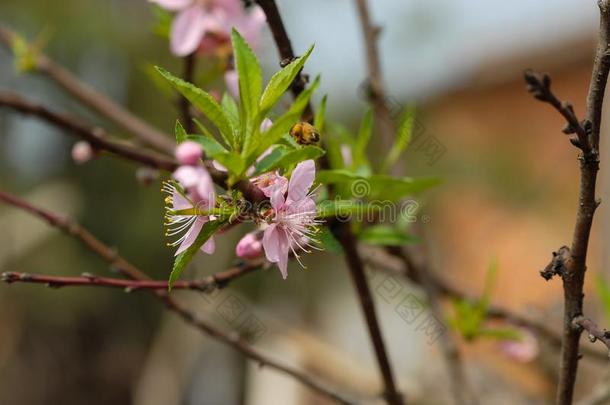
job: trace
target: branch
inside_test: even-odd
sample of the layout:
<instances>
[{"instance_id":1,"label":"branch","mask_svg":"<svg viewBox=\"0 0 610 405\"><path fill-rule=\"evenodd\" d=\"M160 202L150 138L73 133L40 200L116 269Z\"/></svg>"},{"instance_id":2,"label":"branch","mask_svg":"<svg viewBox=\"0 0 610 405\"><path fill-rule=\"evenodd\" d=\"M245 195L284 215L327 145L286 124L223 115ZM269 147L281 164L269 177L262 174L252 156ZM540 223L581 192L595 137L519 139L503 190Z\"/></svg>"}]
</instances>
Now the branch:
<instances>
[{"instance_id":1,"label":"branch","mask_svg":"<svg viewBox=\"0 0 610 405\"><path fill-rule=\"evenodd\" d=\"M383 83L382 72L377 41L381 28L373 24L370 18L367 0L355 0L361 26L366 52L366 59L368 74L368 97L374 109L375 115L377 119L375 123L378 132L381 136L383 149L389 150L395 133L394 123L386 103L386 97Z\"/></svg>"},{"instance_id":2,"label":"branch","mask_svg":"<svg viewBox=\"0 0 610 405\"><path fill-rule=\"evenodd\" d=\"M545 73L541 75L530 70L526 70L524 74L524 78L527 84L527 89L536 99L549 104L563 116L567 122L566 126L561 131L566 134L576 134L578 138L570 138L570 142L585 152L589 151L589 143L587 131L590 127L591 123L588 121L581 123L574 112L573 105L568 102L563 102L557 98L551 89L551 79L549 75Z\"/></svg>"},{"instance_id":3,"label":"branch","mask_svg":"<svg viewBox=\"0 0 610 405\"><path fill-rule=\"evenodd\" d=\"M194 124L189 100L180 94L179 99L179 104L182 116L184 128L187 134L193 133L194 128ZM183 58L184 69L183 70L183 80L190 83L194 83L194 76L196 61L196 54L195 52Z\"/></svg>"},{"instance_id":4,"label":"branch","mask_svg":"<svg viewBox=\"0 0 610 405\"><path fill-rule=\"evenodd\" d=\"M342 222L334 221L329 227L343 247L349 270L358 293L358 297L363 311L384 383L384 396L389 404L402 404L403 400L396 387L375 311L374 304L364 271L364 265L358 253L356 241L351 231L349 222ZM289 61L295 58L293 49L277 6L274 0L255 0L263 10L277 46L282 61ZM306 81L300 71L292 84L291 90L296 98L304 89ZM311 103L308 103L303 115L304 120L312 120L314 115ZM328 159L324 156L320 161L321 167L328 168ZM332 189L328 189L331 194Z\"/></svg>"},{"instance_id":5,"label":"branch","mask_svg":"<svg viewBox=\"0 0 610 405\"><path fill-rule=\"evenodd\" d=\"M26 283L45 284L52 288L84 286L120 288L129 292L141 290L162 290L166 291L168 288L168 282L155 280L131 280L103 277L99 277L91 274L85 273L78 277L56 276L51 276L18 272L5 272L1 274L1 280L9 284L16 283ZM201 280L193 280L191 281L179 280L173 283L172 289L181 290L195 290L205 292L209 292L217 288L223 288L233 280L261 268L261 263L243 263L228 270L211 275Z\"/></svg>"},{"instance_id":6,"label":"branch","mask_svg":"<svg viewBox=\"0 0 610 405\"><path fill-rule=\"evenodd\" d=\"M178 163L173 159L124 143L112 140L104 129L86 124L80 120L70 115L52 111L40 104L30 102L15 93L0 91L0 107L5 106L26 115L32 115L44 120L56 126L66 130L89 142L94 148L110 152L120 157L162 170L173 171L178 167ZM262 191L248 180L244 178L235 185L249 202L256 203L266 199ZM217 185L223 188L227 189L227 174L214 168L212 164L206 161L206 168Z\"/></svg>"},{"instance_id":7,"label":"branch","mask_svg":"<svg viewBox=\"0 0 610 405\"><path fill-rule=\"evenodd\" d=\"M569 259L565 263L565 271L562 277L564 293L564 319L562 345L557 392L557 405L568 405L572 403L574 387L576 380L579 356L579 340L583 328L575 327L574 322L583 313L583 289L586 267L586 259L593 217L599 203L595 197L596 180L599 167L598 145L605 88L610 67L610 0L599 0L600 16L599 38L587 101L587 117L582 128L574 126L574 114L566 114L566 108L557 108L558 100L550 95L550 82L548 76L541 81L542 87L526 76L530 90L537 98L551 103L568 121L577 134L579 139L571 141L583 151L580 159L580 186L578 206ZM567 113L574 112L568 109Z\"/></svg>"},{"instance_id":8,"label":"branch","mask_svg":"<svg viewBox=\"0 0 610 405\"><path fill-rule=\"evenodd\" d=\"M403 404L403 399L396 387L392 370L380 329L375 310L375 305L367 282L363 263L356 248L356 242L353 234L351 230L349 222L342 222L335 220L330 224L332 233L337 237L344 250L351 277L357 291L362 311L363 311L380 370L382 375L385 387L383 395L389 404Z\"/></svg>"},{"instance_id":9,"label":"branch","mask_svg":"<svg viewBox=\"0 0 610 405\"><path fill-rule=\"evenodd\" d=\"M290 376L323 396L343 404L349 404L353 402L316 379L302 372L277 362L269 358L253 348L235 332L226 333L205 321L196 317L194 313L189 310L164 291L154 289L150 291L172 311L189 324L199 329L211 337L233 348L263 366L267 366ZM124 259L112 248L100 241L88 231L76 223L49 211L36 207L25 201L4 192L0 192L0 200L25 211L47 222L80 241L86 247L95 253L125 276L133 280L142 281L150 281L149 277L135 266Z\"/></svg>"},{"instance_id":10,"label":"branch","mask_svg":"<svg viewBox=\"0 0 610 405\"><path fill-rule=\"evenodd\" d=\"M593 343L596 341L601 341L610 351L610 332L605 329L601 330L594 322L589 319L582 316L574 318L573 324L577 325L588 332L588 337L591 343Z\"/></svg>"},{"instance_id":11,"label":"branch","mask_svg":"<svg viewBox=\"0 0 610 405\"><path fill-rule=\"evenodd\" d=\"M44 74L53 80L66 91L86 105L139 139L159 150L171 153L175 145L172 137L158 130L134 115L123 107L113 101L84 82L43 54L35 54L35 71ZM17 34L6 26L0 25L0 40L10 51Z\"/></svg>"}]
</instances>

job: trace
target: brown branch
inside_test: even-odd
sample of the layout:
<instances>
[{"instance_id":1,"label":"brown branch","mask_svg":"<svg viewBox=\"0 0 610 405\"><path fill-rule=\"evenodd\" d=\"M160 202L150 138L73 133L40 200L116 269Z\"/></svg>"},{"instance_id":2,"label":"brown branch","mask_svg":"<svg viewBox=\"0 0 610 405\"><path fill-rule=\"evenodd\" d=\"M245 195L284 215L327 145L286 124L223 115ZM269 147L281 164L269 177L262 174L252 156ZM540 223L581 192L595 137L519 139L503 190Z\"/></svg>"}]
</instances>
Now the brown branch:
<instances>
[{"instance_id":1,"label":"brown branch","mask_svg":"<svg viewBox=\"0 0 610 405\"><path fill-rule=\"evenodd\" d=\"M30 283L45 284L52 288L87 286L117 288L125 289L128 292L142 290L168 290L168 282L157 280L131 280L103 277L85 273L78 277L60 276L51 276L39 274L34 274L18 272L5 272L1 274L1 280L9 284L14 283ZM211 275L201 280L179 280L174 282L171 289L178 290L194 290L208 292L218 288L224 287L233 280L261 268L261 263L245 263L235 266L228 270Z\"/></svg>"},{"instance_id":2,"label":"brown branch","mask_svg":"<svg viewBox=\"0 0 610 405\"><path fill-rule=\"evenodd\" d=\"M341 243L346 253L345 257L351 274L366 321L384 383L384 396L389 404L403 404L403 399L396 387L393 375L381 333L369 287L364 272L364 265L357 250L357 245L348 222L342 222L334 221L330 227L333 233ZM282 61L289 61L295 58L293 49L277 6L274 0L256 0L265 13L267 20L275 41ZM292 93L296 97L304 90L306 81L300 71L291 86ZM314 115L311 103L308 103L303 115L304 120L312 120ZM323 157L320 162L322 167L328 167L328 161Z\"/></svg>"},{"instance_id":3,"label":"brown branch","mask_svg":"<svg viewBox=\"0 0 610 405\"><path fill-rule=\"evenodd\" d=\"M586 259L593 217L598 204L595 197L596 181L599 164L598 147L605 88L610 67L610 0L599 0L600 16L600 23L598 45L587 100L587 117L583 126L585 134L578 130L578 139L571 141L582 150L580 161L580 186L578 206L569 259L565 263L565 273L562 277L564 290L564 319L562 345L557 392L557 404L562 405L572 404L574 387L576 380L579 356L579 342L582 329L574 326L574 320L583 314L583 289L586 267ZM527 82L535 96L543 101L548 101L548 93L541 93L531 88L532 83ZM542 82L543 90L551 87L548 78ZM569 118L561 111L565 118Z\"/></svg>"},{"instance_id":4,"label":"brown branch","mask_svg":"<svg viewBox=\"0 0 610 405\"><path fill-rule=\"evenodd\" d=\"M382 147L386 150L390 149L395 132L395 127L390 112L386 103L386 98L382 75L382 72L377 41L379 35L381 31L381 27L374 25L371 20L367 0L355 0L357 10L362 30L366 53L366 59L368 75L368 96L369 100L373 106L376 118L375 125L382 141Z\"/></svg>"},{"instance_id":5,"label":"brown branch","mask_svg":"<svg viewBox=\"0 0 610 405\"><path fill-rule=\"evenodd\" d=\"M104 129L88 125L77 118L67 114L52 111L43 105L31 102L12 92L0 91L0 106L11 108L23 114L35 116L72 133L89 142L94 148L112 153L120 157L156 168L172 172L179 166L174 159L160 155L152 151L147 151L129 144L113 140ZM242 179L235 185L243 194L246 199L253 203L264 201L266 198L260 189L246 179ZM216 184L223 188L227 188L227 174L214 168L210 162L206 161L205 166Z\"/></svg>"},{"instance_id":6,"label":"brown branch","mask_svg":"<svg viewBox=\"0 0 610 405\"><path fill-rule=\"evenodd\" d=\"M610 349L610 331L604 329L600 329L594 322L589 319L582 316L579 316L573 319L574 326L575 324L588 332L588 337L591 343L598 341L602 342L606 346L609 351Z\"/></svg>"},{"instance_id":7,"label":"brown branch","mask_svg":"<svg viewBox=\"0 0 610 405\"><path fill-rule=\"evenodd\" d=\"M104 95L85 83L68 71L40 52L35 57L34 71L44 74L53 80L66 91L79 100L85 105L94 110L140 140L159 150L171 153L175 145L172 137L159 131ZM0 25L0 40L7 48L11 49L16 33L6 26Z\"/></svg>"},{"instance_id":8,"label":"brown branch","mask_svg":"<svg viewBox=\"0 0 610 405\"><path fill-rule=\"evenodd\" d=\"M375 309L375 305L367 282L364 268L364 264L356 248L356 241L352 232L349 222L342 222L339 220L335 220L330 224L332 233L337 237L344 250L344 254L349 268L351 277L357 291L362 311L363 311L380 370L384 381L384 391L383 395L389 404L403 404L403 399L396 387L393 374L379 325Z\"/></svg>"},{"instance_id":9,"label":"brown branch","mask_svg":"<svg viewBox=\"0 0 610 405\"><path fill-rule=\"evenodd\" d=\"M182 318L187 323L199 329L203 332L238 351L263 366L267 366L290 376L323 396L343 404L349 404L354 403L343 395L328 387L323 383L312 377L302 372L277 362L269 358L253 348L236 333L226 333L203 320L196 317L192 312L162 290L149 290L172 311ZM76 223L49 211L36 207L21 199L0 191L0 200L42 219L83 243L88 248L107 262L125 276L133 280L142 281L151 280L148 276L132 264L124 259L112 248L106 245L85 229Z\"/></svg>"},{"instance_id":10,"label":"brown branch","mask_svg":"<svg viewBox=\"0 0 610 405\"><path fill-rule=\"evenodd\" d=\"M289 37L275 1L276 0L255 0L257 4L261 7L266 16L267 22L277 46L280 57L281 63L288 62L292 60L296 57ZM302 72L299 72L291 86L292 92L295 98L305 89L307 81ZM303 119L310 122L314 116L313 109L309 101L303 113Z\"/></svg>"}]
</instances>

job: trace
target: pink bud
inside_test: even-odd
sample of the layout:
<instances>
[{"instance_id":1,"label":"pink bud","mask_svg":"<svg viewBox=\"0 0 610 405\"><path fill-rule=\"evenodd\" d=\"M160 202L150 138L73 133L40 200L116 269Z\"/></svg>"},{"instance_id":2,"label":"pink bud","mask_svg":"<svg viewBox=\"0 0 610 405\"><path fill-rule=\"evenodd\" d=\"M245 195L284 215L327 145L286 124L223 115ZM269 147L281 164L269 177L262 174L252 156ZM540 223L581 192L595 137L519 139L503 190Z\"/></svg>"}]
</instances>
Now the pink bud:
<instances>
[{"instance_id":1,"label":"pink bud","mask_svg":"<svg viewBox=\"0 0 610 405\"><path fill-rule=\"evenodd\" d=\"M517 340L500 342L500 348L503 353L512 359L519 362L528 362L534 359L538 355L539 351L538 341L533 333L526 329L520 327L520 338Z\"/></svg>"},{"instance_id":2,"label":"pink bud","mask_svg":"<svg viewBox=\"0 0 610 405\"><path fill-rule=\"evenodd\" d=\"M260 131L261 133L267 131L273 124L273 123L270 119L266 118L261 122L260 127Z\"/></svg>"},{"instance_id":3,"label":"pink bud","mask_svg":"<svg viewBox=\"0 0 610 405\"><path fill-rule=\"evenodd\" d=\"M71 152L72 159L78 164L83 164L92 159L94 155L94 151L89 142L85 141L77 141L73 146Z\"/></svg>"},{"instance_id":4,"label":"pink bud","mask_svg":"<svg viewBox=\"0 0 610 405\"><path fill-rule=\"evenodd\" d=\"M185 165L196 165L199 161L202 156L203 152L202 147L197 143L193 141L186 141L181 143L177 146L175 151L175 155L180 164Z\"/></svg>"},{"instance_id":5,"label":"pink bud","mask_svg":"<svg viewBox=\"0 0 610 405\"><path fill-rule=\"evenodd\" d=\"M244 259L254 259L262 255L262 243L259 237L261 233L259 232L252 232L245 235L238 243L235 251L237 256Z\"/></svg>"}]
</instances>

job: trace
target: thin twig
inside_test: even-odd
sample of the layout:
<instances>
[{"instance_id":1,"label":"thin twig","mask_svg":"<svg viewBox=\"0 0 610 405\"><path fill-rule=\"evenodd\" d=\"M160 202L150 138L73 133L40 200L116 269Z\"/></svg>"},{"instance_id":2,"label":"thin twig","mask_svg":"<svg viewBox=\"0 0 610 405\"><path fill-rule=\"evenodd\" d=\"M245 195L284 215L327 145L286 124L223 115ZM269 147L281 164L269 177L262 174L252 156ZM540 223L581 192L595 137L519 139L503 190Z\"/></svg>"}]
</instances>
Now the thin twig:
<instances>
[{"instance_id":1,"label":"thin twig","mask_svg":"<svg viewBox=\"0 0 610 405\"><path fill-rule=\"evenodd\" d=\"M129 292L143 290L168 290L168 281L154 280L129 280L116 278L100 277L92 274L84 273L80 276L76 277L66 276L52 276L19 272L5 272L0 275L3 282L10 283L32 283L45 284L53 288L87 286L117 288L123 289ZM233 280L261 268L261 263L243 263L228 270L211 275L201 280L178 280L173 283L172 290L194 290L206 292L212 291L216 288L223 287Z\"/></svg>"},{"instance_id":2,"label":"thin twig","mask_svg":"<svg viewBox=\"0 0 610 405\"><path fill-rule=\"evenodd\" d=\"M339 403L348 404L354 403L343 395L330 388L325 384L304 373L270 359L253 348L235 332L226 333L205 321L197 318L195 314L171 297L164 290L148 290L164 303L168 309L180 316L184 321L223 343L228 345L263 366L267 366L290 376L322 395ZM0 200L25 211L43 220L65 232L78 240L125 276L133 280L144 281L151 280L147 275L119 255L116 250L106 245L85 229L76 223L49 211L37 207L19 198L4 192L0 192Z\"/></svg>"},{"instance_id":3,"label":"thin twig","mask_svg":"<svg viewBox=\"0 0 610 405\"><path fill-rule=\"evenodd\" d=\"M177 168L178 164L174 159L160 155L152 151L147 151L129 144L112 140L108 133L102 128L88 125L79 119L67 114L52 111L43 105L31 102L12 92L0 91L0 106L9 107L23 114L35 116L70 132L89 142L94 148L107 151L126 159L171 172ZM261 190L246 179L242 179L235 185L249 202L256 203L267 199ZM210 162L205 161L206 168L216 184L227 189L227 174L216 169Z\"/></svg>"},{"instance_id":4,"label":"thin twig","mask_svg":"<svg viewBox=\"0 0 610 405\"><path fill-rule=\"evenodd\" d=\"M395 126L386 102L386 98L377 39L381 31L381 27L374 25L371 19L367 0L355 0L357 10L362 30L366 53L366 59L368 75L368 96L375 113L377 133L381 136L383 150L389 150L395 133Z\"/></svg>"},{"instance_id":5,"label":"thin twig","mask_svg":"<svg viewBox=\"0 0 610 405\"><path fill-rule=\"evenodd\" d=\"M588 336L589 340L593 343L597 341L602 342L610 351L610 331L604 329L600 329L594 322L589 319L582 316L574 318L574 324L579 326L588 332Z\"/></svg>"},{"instance_id":6,"label":"thin twig","mask_svg":"<svg viewBox=\"0 0 610 405\"><path fill-rule=\"evenodd\" d=\"M586 267L586 260L593 217L599 202L595 199L596 181L599 165L599 139L605 88L610 67L610 0L599 0L600 16L600 23L598 45L587 100L587 112L583 127L585 131L584 137L581 130L577 130L578 140L570 140L583 151L579 157L580 165L580 186L578 207L569 258L565 263L565 271L562 276L564 291L564 316L562 346L559 370L559 381L557 389L557 405L568 405L572 403L577 373L579 356L579 342L582 329L574 325L574 320L583 314L583 289ZM528 89L542 101L549 101L544 93L550 86L550 79L542 82L542 88L535 82L528 81ZM573 120L560 111L573 127Z\"/></svg>"},{"instance_id":7,"label":"thin twig","mask_svg":"<svg viewBox=\"0 0 610 405\"><path fill-rule=\"evenodd\" d=\"M171 153L175 145L172 137L161 132L109 98L85 83L41 52L35 55L34 70L49 77L65 90L83 103L140 140L159 150ZM11 49L16 33L6 26L0 25L0 40L7 48Z\"/></svg>"}]
</instances>

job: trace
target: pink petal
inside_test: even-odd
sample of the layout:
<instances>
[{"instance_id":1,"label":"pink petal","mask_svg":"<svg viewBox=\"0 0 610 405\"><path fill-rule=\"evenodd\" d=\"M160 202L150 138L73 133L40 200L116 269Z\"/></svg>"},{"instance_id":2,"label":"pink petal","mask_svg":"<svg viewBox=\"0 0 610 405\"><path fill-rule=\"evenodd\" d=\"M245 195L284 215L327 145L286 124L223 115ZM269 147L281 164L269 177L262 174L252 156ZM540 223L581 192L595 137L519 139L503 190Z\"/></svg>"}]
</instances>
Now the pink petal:
<instances>
[{"instance_id":1,"label":"pink petal","mask_svg":"<svg viewBox=\"0 0 610 405\"><path fill-rule=\"evenodd\" d=\"M198 3L193 5L179 12L174 19L171 29L170 38L170 50L177 56L185 56L190 54L196 50L206 31L209 29L210 21L206 16L205 11Z\"/></svg>"},{"instance_id":2,"label":"pink petal","mask_svg":"<svg viewBox=\"0 0 610 405\"><path fill-rule=\"evenodd\" d=\"M215 241L213 236L212 236L202 245L201 249L202 251L208 254L213 254L215 250Z\"/></svg>"},{"instance_id":3,"label":"pink petal","mask_svg":"<svg viewBox=\"0 0 610 405\"><path fill-rule=\"evenodd\" d=\"M265 118L261 123L259 130L262 133L268 130L273 124L272 120L268 119L270 118ZM260 159L261 158L266 154L270 153L272 149L270 148L269 148L261 155Z\"/></svg>"},{"instance_id":4,"label":"pink petal","mask_svg":"<svg viewBox=\"0 0 610 405\"><path fill-rule=\"evenodd\" d=\"M307 160L298 164L294 170L291 176L288 188L288 199L292 201L297 201L305 197L312 185L315 178L315 164L313 160Z\"/></svg>"},{"instance_id":5,"label":"pink petal","mask_svg":"<svg viewBox=\"0 0 610 405\"><path fill-rule=\"evenodd\" d=\"M182 210L192 208L192 204L184 197L178 192L174 190L172 197L172 208L175 210Z\"/></svg>"},{"instance_id":6,"label":"pink petal","mask_svg":"<svg viewBox=\"0 0 610 405\"><path fill-rule=\"evenodd\" d=\"M149 0L149 2L158 4L161 7L169 11L177 11L185 8L190 5L194 1L190 0Z\"/></svg>"},{"instance_id":7,"label":"pink petal","mask_svg":"<svg viewBox=\"0 0 610 405\"><path fill-rule=\"evenodd\" d=\"M214 184L211 177L208 172L204 168L200 167L200 175L199 180L196 187L197 195L197 203L203 203L202 209L210 209L214 207L215 203L215 193Z\"/></svg>"},{"instance_id":8,"label":"pink petal","mask_svg":"<svg viewBox=\"0 0 610 405\"><path fill-rule=\"evenodd\" d=\"M279 232L276 224L272 224L264 230L263 241L263 246L267 260L274 263L279 261L280 254L279 253L280 246L279 237Z\"/></svg>"},{"instance_id":9,"label":"pink petal","mask_svg":"<svg viewBox=\"0 0 610 405\"><path fill-rule=\"evenodd\" d=\"M302 199L291 203L286 210L288 214L294 214L309 215L315 217L317 213L316 205L314 200L310 197L306 197Z\"/></svg>"},{"instance_id":10,"label":"pink petal","mask_svg":"<svg viewBox=\"0 0 610 405\"><path fill-rule=\"evenodd\" d=\"M284 206L285 201L284 197L284 193L281 187L276 187L272 189L270 199L271 204L274 210L276 210L276 211L280 209Z\"/></svg>"},{"instance_id":11,"label":"pink petal","mask_svg":"<svg viewBox=\"0 0 610 405\"><path fill-rule=\"evenodd\" d=\"M200 180L201 172L199 167L195 167L188 165L184 165L175 170L172 177L179 182L182 186L186 188L190 188L196 186Z\"/></svg>"},{"instance_id":12,"label":"pink petal","mask_svg":"<svg viewBox=\"0 0 610 405\"><path fill-rule=\"evenodd\" d=\"M288 274L287 268L288 264L288 259L290 247L290 244L286 235L285 232L280 231L278 232L279 240L279 261L278 266L282 275L282 279L286 279Z\"/></svg>"},{"instance_id":13,"label":"pink petal","mask_svg":"<svg viewBox=\"0 0 610 405\"><path fill-rule=\"evenodd\" d=\"M185 238L175 253L175 255L178 255L190 247L193 243L197 237L203 226L207 220L199 216L191 226L187 233Z\"/></svg>"},{"instance_id":14,"label":"pink petal","mask_svg":"<svg viewBox=\"0 0 610 405\"><path fill-rule=\"evenodd\" d=\"M257 46L261 30L266 21L266 16L263 10L259 6L254 6L249 13L244 13L233 21L232 23L247 41L252 48Z\"/></svg>"}]
</instances>

